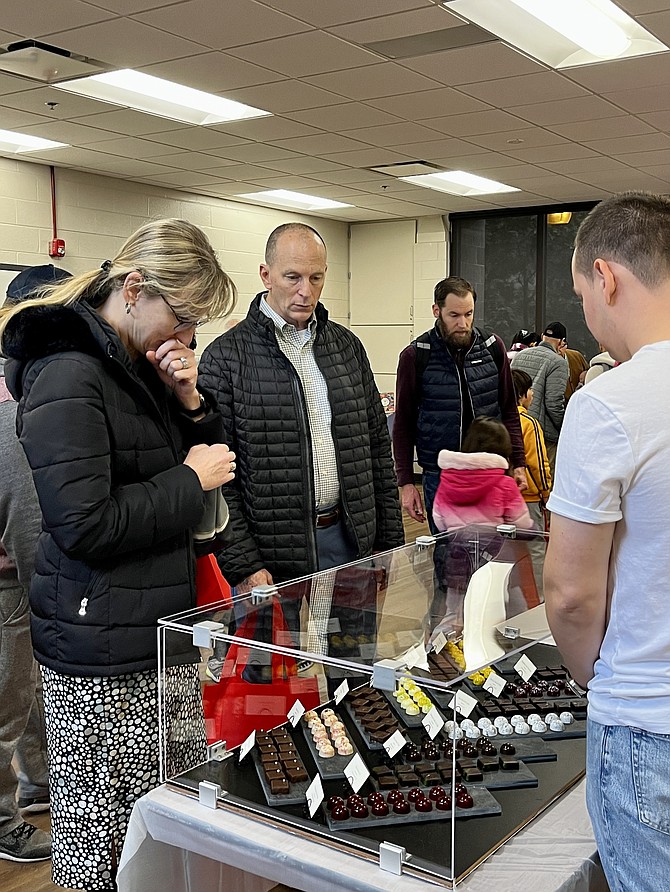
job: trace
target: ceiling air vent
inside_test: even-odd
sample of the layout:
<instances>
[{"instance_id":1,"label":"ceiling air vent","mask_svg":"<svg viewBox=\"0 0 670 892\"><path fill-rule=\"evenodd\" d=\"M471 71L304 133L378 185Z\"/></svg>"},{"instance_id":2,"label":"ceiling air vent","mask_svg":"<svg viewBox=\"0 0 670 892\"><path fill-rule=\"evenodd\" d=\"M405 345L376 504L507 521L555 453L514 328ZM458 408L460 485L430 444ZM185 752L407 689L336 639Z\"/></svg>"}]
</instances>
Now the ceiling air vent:
<instances>
[{"instance_id":1,"label":"ceiling air vent","mask_svg":"<svg viewBox=\"0 0 670 892\"><path fill-rule=\"evenodd\" d=\"M24 40L9 44L5 47L0 47L0 71L48 84L58 83L72 79L97 74L110 67L100 62L71 53L63 49L33 40Z\"/></svg>"}]
</instances>

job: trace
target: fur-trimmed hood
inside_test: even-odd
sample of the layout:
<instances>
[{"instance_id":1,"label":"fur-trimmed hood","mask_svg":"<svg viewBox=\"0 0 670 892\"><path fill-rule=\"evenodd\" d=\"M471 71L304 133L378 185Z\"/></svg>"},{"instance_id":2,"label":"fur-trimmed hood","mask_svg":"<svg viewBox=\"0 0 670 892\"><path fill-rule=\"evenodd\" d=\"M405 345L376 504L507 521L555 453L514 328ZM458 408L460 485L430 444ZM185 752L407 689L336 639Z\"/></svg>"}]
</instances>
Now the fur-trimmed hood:
<instances>
[{"instance_id":1,"label":"fur-trimmed hood","mask_svg":"<svg viewBox=\"0 0 670 892\"><path fill-rule=\"evenodd\" d=\"M482 452L476 453L466 453L447 450L440 450L438 457L438 464L441 469L470 470L482 470L499 468L505 470L509 469L509 462L504 458L496 454Z\"/></svg>"},{"instance_id":2,"label":"fur-trimmed hood","mask_svg":"<svg viewBox=\"0 0 670 892\"><path fill-rule=\"evenodd\" d=\"M88 304L76 303L70 306L56 305L42 305L25 308L10 320L5 329L2 341L2 352L6 358L5 373L8 388L17 401L22 397L22 382L24 371L29 363L56 354L74 351L100 357L123 355L129 360L114 330Z\"/></svg>"}]
</instances>

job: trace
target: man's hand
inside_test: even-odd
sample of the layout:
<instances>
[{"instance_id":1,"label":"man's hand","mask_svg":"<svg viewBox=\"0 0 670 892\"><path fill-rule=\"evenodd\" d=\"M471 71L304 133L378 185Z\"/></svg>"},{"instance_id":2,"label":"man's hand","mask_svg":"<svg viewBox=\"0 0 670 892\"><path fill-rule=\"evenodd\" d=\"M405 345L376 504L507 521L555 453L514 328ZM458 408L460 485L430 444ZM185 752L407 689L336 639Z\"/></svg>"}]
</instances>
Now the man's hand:
<instances>
[{"instance_id":1,"label":"man's hand","mask_svg":"<svg viewBox=\"0 0 670 892\"><path fill-rule=\"evenodd\" d=\"M235 586L236 591L236 595L245 594L251 591L254 587L262 585L273 585L273 580L272 575L265 569L261 569L247 577Z\"/></svg>"},{"instance_id":2,"label":"man's hand","mask_svg":"<svg viewBox=\"0 0 670 892\"><path fill-rule=\"evenodd\" d=\"M421 496L416 487L412 484L407 484L401 487L401 503L402 507L407 514L419 523L424 523L425 519L424 510Z\"/></svg>"},{"instance_id":3,"label":"man's hand","mask_svg":"<svg viewBox=\"0 0 670 892\"><path fill-rule=\"evenodd\" d=\"M527 479L524 467L513 468L513 473L514 479L521 493L522 492L528 489Z\"/></svg>"}]
</instances>

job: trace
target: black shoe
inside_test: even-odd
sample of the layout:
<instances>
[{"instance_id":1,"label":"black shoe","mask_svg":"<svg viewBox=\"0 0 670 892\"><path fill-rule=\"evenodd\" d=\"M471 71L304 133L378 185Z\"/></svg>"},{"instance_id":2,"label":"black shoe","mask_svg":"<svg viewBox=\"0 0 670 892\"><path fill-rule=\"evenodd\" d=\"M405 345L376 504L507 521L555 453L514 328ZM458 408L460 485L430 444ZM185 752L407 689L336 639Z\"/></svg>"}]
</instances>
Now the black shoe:
<instances>
[{"instance_id":1,"label":"black shoe","mask_svg":"<svg viewBox=\"0 0 670 892\"><path fill-rule=\"evenodd\" d=\"M47 860L51 858L52 849L51 838L49 834L26 822L22 822L16 828L0 838L0 859L25 863Z\"/></svg>"},{"instance_id":2,"label":"black shoe","mask_svg":"<svg viewBox=\"0 0 670 892\"><path fill-rule=\"evenodd\" d=\"M49 811L50 807L50 800L48 792L32 796L19 797L18 804L18 809L23 812L28 813L37 813Z\"/></svg>"}]
</instances>

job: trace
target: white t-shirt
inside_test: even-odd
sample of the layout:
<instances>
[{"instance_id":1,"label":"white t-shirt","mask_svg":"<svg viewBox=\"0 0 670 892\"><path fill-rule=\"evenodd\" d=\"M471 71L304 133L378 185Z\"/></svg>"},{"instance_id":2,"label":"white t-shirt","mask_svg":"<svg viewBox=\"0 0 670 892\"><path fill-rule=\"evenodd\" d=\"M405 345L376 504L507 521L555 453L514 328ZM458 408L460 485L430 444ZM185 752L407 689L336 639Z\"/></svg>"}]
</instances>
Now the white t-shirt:
<instances>
[{"instance_id":1,"label":"white t-shirt","mask_svg":"<svg viewBox=\"0 0 670 892\"><path fill-rule=\"evenodd\" d=\"M594 524L616 522L608 585L611 595L611 608L606 633L589 687L589 717L603 724L632 726L656 733L670 734L670 340L642 347L632 358L574 394L568 405L558 445L555 486L547 506L553 512L574 520Z\"/></svg>"}]
</instances>

